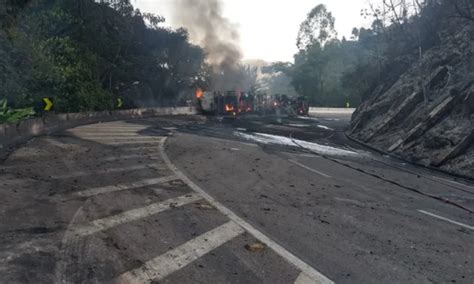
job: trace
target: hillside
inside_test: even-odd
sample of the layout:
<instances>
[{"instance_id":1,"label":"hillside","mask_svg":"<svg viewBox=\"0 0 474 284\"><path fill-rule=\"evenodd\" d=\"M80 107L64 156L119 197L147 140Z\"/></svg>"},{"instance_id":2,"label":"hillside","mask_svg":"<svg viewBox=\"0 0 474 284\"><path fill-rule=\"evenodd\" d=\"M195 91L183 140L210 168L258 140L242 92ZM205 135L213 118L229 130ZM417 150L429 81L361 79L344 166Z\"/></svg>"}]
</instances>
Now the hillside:
<instances>
[{"instance_id":1,"label":"hillside","mask_svg":"<svg viewBox=\"0 0 474 284\"><path fill-rule=\"evenodd\" d=\"M473 20L461 19L445 21L439 34L440 42L426 51L420 61L415 55L411 55L412 63L393 85L381 84L377 86L366 101L364 101L354 114L349 135L354 138L413 162L428 166L436 167L446 171L474 178L474 24Z\"/></svg>"}]
</instances>

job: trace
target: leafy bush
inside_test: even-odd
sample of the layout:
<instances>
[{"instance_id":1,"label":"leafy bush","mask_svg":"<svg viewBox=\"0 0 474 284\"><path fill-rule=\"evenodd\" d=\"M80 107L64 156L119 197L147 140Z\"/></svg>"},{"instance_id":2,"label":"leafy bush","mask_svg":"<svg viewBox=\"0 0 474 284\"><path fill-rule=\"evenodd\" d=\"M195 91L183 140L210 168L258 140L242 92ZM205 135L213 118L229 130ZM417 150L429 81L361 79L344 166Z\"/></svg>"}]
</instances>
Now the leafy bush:
<instances>
[{"instance_id":1,"label":"leafy bush","mask_svg":"<svg viewBox=\"0 0 474 284\"><path fill-rule=\"evenodd\" d=\"M169 105L175 104L183 93L205 83L208 77L204 53L202 49L189 43L187 32L183 30L172 31L159 26L165 20L159 16L143 13L134 9L129 0L100 1L88 0L66 1L37 0L39 1L25 1L15 6L14 19L0 31L0 97L8 98L12 108L26 108L36 105L45 97L53 98L55 104L54 111L61 112L94 111L115 109L117 97L123 98L127 107Z\"/></svg>"},{"instance_id":2,"label":"leafy bush","mask_svg":"<svg viewBox=\"0 0 474 284\"><path fill-rule=\"evenodd\" d=\"M25 119L35 115L35 113L32 108L16 109L12 109L8 107L8 103L7 99L1 99L0 102L0 123L15 123L23 119Z\"/></svg>"}]
</instances>

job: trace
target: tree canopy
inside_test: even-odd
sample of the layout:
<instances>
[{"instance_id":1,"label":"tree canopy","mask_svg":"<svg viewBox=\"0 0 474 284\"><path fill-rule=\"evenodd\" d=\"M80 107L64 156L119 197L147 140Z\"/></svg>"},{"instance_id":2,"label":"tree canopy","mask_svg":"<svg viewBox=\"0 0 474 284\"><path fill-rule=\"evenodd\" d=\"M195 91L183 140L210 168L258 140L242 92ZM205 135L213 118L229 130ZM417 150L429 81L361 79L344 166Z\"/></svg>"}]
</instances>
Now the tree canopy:
<instances>
[{"instance_id":1,"label":"tree canopy","mask_svg":"<svg viewBox=\"0 0 474 284\"><path fill-rule=\"evenodd\" d=\"M126 107L173 105L185 99L187 91L201 85L205 84L209 77L209 70L205 63L205 54L201 48L189 43L187 33L184 29L172 30L160 26L165 19L157 15L142 13L134 8L129 0L104 1L84 0L71 1L59 0L17 1L9 0L9 19L4 21L0 36L0 54L5 54L0 59L0 68L7 72L1 72L0 79L4 87L0 89L0 98L7 98L10 104L16 107L32 106L42 97L53 97L57 111L79 111L115 109L117 97L123 98Z\"/></svg>"},{"instance_id":2,"label":"tree canopy","mask_svg":"<svg viewBox=\"0 0 474 284\"><path fill-rule=\"evenodd\" d=\"M294 56L294 63L277 63L271 66L272 70L282 71L291 78L291 83L299 94L306 96L314 106L333 106L342 107L347 105L356 106L369 97L377 87L381 86L386 89L420 57L424 52L439 43L442 29L452 23L454 18L461 18L472 22L474 9L474 2L462 0L420 0L414 1L392 0L380 1L380 6L371 5L360 13L372 22L370 28L354 28L350 39L338 39L334 29L335 19L325 6L321 4L313 8L301 25L296 44L299 52Z\"/></svg>"}]
</instances>

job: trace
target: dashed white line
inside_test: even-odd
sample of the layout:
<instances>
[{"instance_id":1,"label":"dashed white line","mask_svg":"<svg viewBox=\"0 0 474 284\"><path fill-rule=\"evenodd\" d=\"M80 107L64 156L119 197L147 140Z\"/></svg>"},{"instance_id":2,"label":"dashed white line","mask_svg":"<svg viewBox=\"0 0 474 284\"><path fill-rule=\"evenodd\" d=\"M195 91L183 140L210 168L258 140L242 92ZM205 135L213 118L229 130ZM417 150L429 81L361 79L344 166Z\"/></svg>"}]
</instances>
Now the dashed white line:
<instances>
[{"instance_id":1,"label":"dashed white line","mask_svg":"<svg viewBox=\"0 0 474 284\"><path fill-rule=\"evenodd\" d=\"M172 250L147 262L141 267L121 275L118 279L117 283L148 283L161 280L172 273L183 268L202 256L219 247L227 242L244 233L244 229L232 221L225 224L199 236Z\"/></svg>"},{"instance_id":2,"label":"dashed white line","mask_svg":"<svg viewBox=\"0 0 474 284\"><path fill-rule=\"evenodd\" d=\"M140 181L126 184L113 185L95 188L90 189L74 193L75 195L83 197L90 197L96 195L126 190L133 189L160 184L172 181L178 179L178 177L174 175L170 176L143 180Z\"/></svg>"},{"instance_id":3,"label":"dashed white line","mask_svg":"<svg viewBox=\"0 0 474 284\"><path fill-rule=\"evenodd\" d=\"M333 131L334 129L328 127L323 125L317 125L318 128L326 130Z\"/></svg>"},{"instance_id":4,"label":"dashed white line","mask_svg":"<svg viewBox=\"0 0 474 284\"><path fill-rule=\"evenodd\" d=\"M317 170L313 169L298 162L293 160L289 160L289 162L294 164L300 167L317 174L322 176L326 178L332 178L332 177L328 175Z\"/></svg>"},{"instance_id":5,"label":"dashed white line","mask_svg":"<svg viewBox=\"0 0 474 284\"><path fill-rule=\"evenodd\" d=\"M193 182L171 162L166 153L164 145L167 139L165 137L160 144L160 153L163 160L174 173L193 190L198 193L212 205L231 220L238 224L255 237L269 247L275 252L310 278L313 279L314 283L329 284L334 282L287 250L251 225L232 211L220 203Z\"/></svg>"},{"instance_id":6,"label":"dashed white line","mask_svg":"<svg viewBox=\"0 0 474 284\"><path fill-rule=\"evenodd\" d=\"M474 230L474 227L469 225L464 224L450 219L445 217L440 216L430 212L423 210L418 210L418 212L432 217L438 219L448 222L452 224L457 225L470 230Z\"/></svg>"},{"instance_id":7,"label":"dashed white line","mask_svg":"<svg viewBox=\"0 0 474 284\"><path fill-rule=\"evenodd\" d=\"M108 169L95 171L93 172L87 172L79 171L63 175L60 175L52 176L53 179L64 179L84 176L93 175L100 175L116 173L134 171L146 169L162 169L162 164L158 163L155 163L151 164L140 165L125 167Z\"/></svg>"},{"instance_id":8,"label":"dashed white line","mask_svg":"<svg viewBox=\"0 0 474 284\"><path fill-rule=\"evenodd\" d=\"M148 206L124 212L120 214L93 221L89 224L81 225L71 228L71 231L78 236L87 236L127 223L145 218L165 211L174 208L198 201L203 198L198 194L188 194L180 197L167 200L163 202L152 204Z\"/></svg>"}]
</instances>

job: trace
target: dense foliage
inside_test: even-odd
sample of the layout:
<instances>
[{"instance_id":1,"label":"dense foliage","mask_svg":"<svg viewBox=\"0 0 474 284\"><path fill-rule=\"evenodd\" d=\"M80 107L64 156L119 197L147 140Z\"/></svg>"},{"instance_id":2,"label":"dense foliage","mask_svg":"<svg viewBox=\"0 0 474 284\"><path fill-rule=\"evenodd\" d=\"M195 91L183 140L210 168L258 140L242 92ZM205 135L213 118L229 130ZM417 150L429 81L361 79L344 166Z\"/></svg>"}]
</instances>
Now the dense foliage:
<instances>
[{"instance_id":1,"label":"dense foliage","mask_svg":"<svg viewBox=\"0 0 474 284\"><path fill-rule=\"evenodd\" d=\"M295 64L283 63L274 64L271 68L272 72L281 71L287 74L292 80L292 84L298 92L311 100L312 105L341 107L349 105L356 106L373 94L375 90L382 92L392 85L399 76L403 73L415 62L419 61L424 52L437 44L442 36L442 30L456 18L461 17L472 21L474 17L474 2L462 0L436 0L414 1L387 0L378 2L379 6L371 5L361 13L365 16L374 20L370 28L354 28L352 38L339 40L333 27L336 20L324 5L318 5L309 13L307 18L301 25L297 40L298 52L295 56Z\"/></svg>"},{"instance_id":2,"label":"dense foliage","mask_svg":"<svg viewBox=\"0 0 474 284\"><path fill-rule=\"evenodd\" d=\"M0 98L6 98L10 107L19 108L30 107L41 102L42 97L54 98L56 111L66 112L115 109L117 98L123 98L126 107L134 107L172 105L183 102L189 90L201 85L208 79L208 69L204 61L205 55L202 49L189 43L187 32L183 30L174 31L160 27L164 19L155 15L143 13L134 9L129 0L104 1L84 0L69 1L63 0L50 0L26 1L8 0L8 16L2 20L3 27L0 31L0 81L3 85L0 89Z\"/></svg>"},{"instance_id":3,"label":"dense foliage","mask_svg":"<svg viewBox=\"0 0 474 284\"><path fill-rule=\"evenodd\" d=\"M0 15L0 99L6 99L7 108L28 109L41 103L41 98L50 96L55 102L55 111L66 112L115 109L119 98L125 102L124 108L182 104L196 87L208 88L216 77L211 67L205 63L206 55L200 47L190 44L185 29L173 30L162 28L163 17L135 10L129 0L74 0L0 0ZM384 0L377 6L371 5L361 13L374 21L370 28L354 28L351 39L338 39L334 26L336 20L323 4L316 6L302 23L297 38L298 53L294 57L294 63L277 63L263 69L262 86L257 86L257 70L241 66L232 80L241 82L241 87L248 91L263 89L270 92L298 93L307 97L314 106L356 106L373 94L375 90L382 92L415 62L420 61L420 56L439 42L443 28L455 18L463 18L474 22L474 2L465 0L418 0L414 1ZM287 88L289 79L293 88Z\"/></svg>"}]
</instances>

